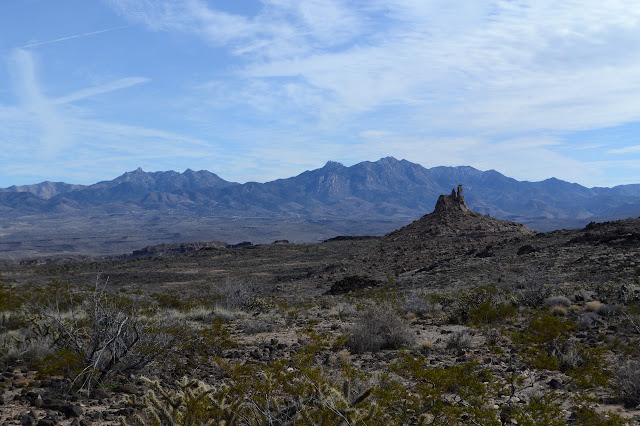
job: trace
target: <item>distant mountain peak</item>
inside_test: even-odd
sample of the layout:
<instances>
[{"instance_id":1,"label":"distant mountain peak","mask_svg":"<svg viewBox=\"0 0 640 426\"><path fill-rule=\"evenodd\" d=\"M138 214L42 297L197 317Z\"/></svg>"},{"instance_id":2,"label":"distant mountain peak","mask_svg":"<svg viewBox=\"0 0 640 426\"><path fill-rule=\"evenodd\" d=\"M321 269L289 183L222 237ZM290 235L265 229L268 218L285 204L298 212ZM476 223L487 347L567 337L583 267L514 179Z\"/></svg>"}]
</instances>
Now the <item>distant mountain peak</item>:
<instances>
[{"instance_id":1,"label":"distant mountain peak","mask_svg":"<svg viewBox=\"0 0 640 426\"><path fill-rule=\"evenodd\" d=\"M329 160L331 161L327 161L327 162L323 168L326 169L332 169L343 168L344 166L342 163L333 161Z\"/></svg>"},{"instance_id":2,"label":"distant mountain peak","mask_svg":"<svg viewBox=\"0 0 640 426\"><path fill-rule=\"evenodd\" d=\"M396 163L401 162L392 156L386 156L388 157L384 157L378 160L377 163Z\"/></svg>"}]
</instances>

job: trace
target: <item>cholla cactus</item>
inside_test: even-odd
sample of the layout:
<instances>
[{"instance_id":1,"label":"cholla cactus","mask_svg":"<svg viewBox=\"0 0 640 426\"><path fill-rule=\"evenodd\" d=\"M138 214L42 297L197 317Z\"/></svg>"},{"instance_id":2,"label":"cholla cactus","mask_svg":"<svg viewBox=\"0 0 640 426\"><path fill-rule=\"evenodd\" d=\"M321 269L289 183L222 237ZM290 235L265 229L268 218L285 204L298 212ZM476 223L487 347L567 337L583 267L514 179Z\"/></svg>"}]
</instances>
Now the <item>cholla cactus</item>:
<instances>
[{"instance_id":1,"label":"cholla cactus","mask_svg":"<svg viewBox=\"0 0 640 426\"><path fill-rule=\"evenodd\" d=\"M178 387L176 391L167 390L161 386L160 382L142 378L151 388L144 396L141 405L133 396L126 404L143 408L142 415L136 414L132 420L136 425L145 426L178 425L182 426L209 425L232 425L237 424L237 410L240 403L229 403L226 395L229 393L228 387L224 386L217 388L210 386L203 382L185 378L175 383ZM121 424L129 426L125 419L121 419Z\"/></svg>"}]
</instances>

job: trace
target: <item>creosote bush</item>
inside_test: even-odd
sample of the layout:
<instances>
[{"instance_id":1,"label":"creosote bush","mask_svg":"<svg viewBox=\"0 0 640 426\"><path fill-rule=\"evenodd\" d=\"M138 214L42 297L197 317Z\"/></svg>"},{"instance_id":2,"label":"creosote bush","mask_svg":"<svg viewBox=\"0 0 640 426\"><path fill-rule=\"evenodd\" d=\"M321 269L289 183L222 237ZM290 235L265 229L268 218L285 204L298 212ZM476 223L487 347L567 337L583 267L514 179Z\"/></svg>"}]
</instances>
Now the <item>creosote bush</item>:
<instances>
[{"instance_id":1,"label":"creosote bush","mask_svg":"<svg viewBox=\"0 0 640 426\"><path fill-rule=\"evenodd\" d=\"M354 353L360 353L370 351L374 352L383 349L396 349L414 344L415 340L415 336L411 329L410 325L397 313L395 308L389 304L383 303L384 304L375 305L365 310L352 328L348 339L345 345Z\"/></svg>"}]
</instances>

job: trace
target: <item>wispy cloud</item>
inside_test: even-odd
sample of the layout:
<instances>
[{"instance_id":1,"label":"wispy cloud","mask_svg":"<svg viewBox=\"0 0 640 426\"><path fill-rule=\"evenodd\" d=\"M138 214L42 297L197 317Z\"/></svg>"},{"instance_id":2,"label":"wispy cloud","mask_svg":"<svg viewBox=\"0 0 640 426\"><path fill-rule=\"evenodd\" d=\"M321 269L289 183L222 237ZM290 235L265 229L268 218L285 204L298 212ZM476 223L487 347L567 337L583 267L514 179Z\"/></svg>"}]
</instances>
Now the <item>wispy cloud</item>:
<instances>
[{"instance_id":1,"label":"wispy cloud","mask_svg":"<svg viewBox=\"0 0 640 426\"><path fill-rule=\"evenodd\" d=\"M114 7L131 20L143 23L154 30L174 30L193 33L247 60L237 76L253 81L254 90L249 94L239 84L229 97L259 107L272 102L282 104L282 94L288 92L290 103L311 102L310 111L317 111L321 118L349 117L396 105L426 129L459 129L462 120L469 131L509 132L550 130L569 131L615 125L640 118L640 49L640 8L635 1L625 0L603 3L596 0L570 0L560 3L544 0L514 2L501 0L449 2L402 0L392 2L377 0L358 5L330 0L297 1L289 0L265 0L261 11L255 17L223 12L200 0L171 1L111 0Z\"/></svg>"},{"instance_id":2,"label":"wispy cloud","mask_svg":"<svg viewBox=\"0 0 640 426\"><path fill-rule=\"evenodd\" d=\"M608 150L607 152L613 154L623 154L636 153L640 152L640 145L636 145L632 146L627 146L627 147Z\"/></svg>"},{"instance_id":3,"label":"wispy cloud","mask_svg":"<svg viewBox=\"0 0 640 426\"><path fill-rule=\"evenodd\" d=\"M302 2L291 0L264 0L262 10L255 17L229 13L210 7L208 3L202 0L156 1L140 0L107 0L116 10L132 22L142 23L155 31L168 31L175 30L198 35L204 38L213 45L229 47L234 54L247 57L276 58L305 54L315 49L335 46L348 41L361 32L363 24L362 17L342 2L337 0L311 0Z\"/></svg>"},{"instance_id":4,"label":"wispy cloud","mask_svg":"<svg viewBox=\"0 0 640 426\"><path fill-rule=\"evenodd\" d=\"M17 110L18 120L32 123L35 127L40 129L40 135L36 135L42 142L39 149L33 151L36 156L51 157L70 142L71 138L62 115L50 100L43 96L37 78L35 60L31 53L23 49L15 49L10 58L11 69L15 83L16 93L22 104L22 108Z\"/></svg>"},{"instance_id":5,"label":"wispy cloud","mask_svg":"<svg viewBox=\"0 0 640 426\"><path fill-rule=\"evenodd\" d=\"M75 176L85 183L91 183L89 176L111 176L122 171L123 167L133 169L139 166L155 169L160 163L169 170L176 159L187 158L200 162L213 157L224 158L224 153L215 150L211 144L200 139L172 132L87 118L65 105L73 102L148 82L148 78L136 77L122 78L103 85L77 91L55 99L45 96L39 82L37 56L27 49L15 49L9 57L8 63L12 76L14 90L19 103L13 106L0 105L0 161L5 175L29 175L62 180L67 176Z\"/></svg>"}]
</instances>

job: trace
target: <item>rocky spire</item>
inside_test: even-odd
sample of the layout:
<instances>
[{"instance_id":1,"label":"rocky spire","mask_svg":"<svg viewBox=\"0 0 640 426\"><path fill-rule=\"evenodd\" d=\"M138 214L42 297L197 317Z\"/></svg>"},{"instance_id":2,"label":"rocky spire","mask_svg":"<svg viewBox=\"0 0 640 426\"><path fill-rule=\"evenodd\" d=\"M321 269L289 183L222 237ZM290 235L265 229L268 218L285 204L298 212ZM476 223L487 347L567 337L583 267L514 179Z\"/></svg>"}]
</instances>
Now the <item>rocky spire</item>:
<instances>
[{"instance_id":1,"label":"rocky spire","mask_svg":"<svg viewBox=\"0 0 640 426\"><path fill-rule=\"evenodd\" d=\"M462 185L458 185L457 191L454 189L450 195L440 195L440 196L435 207L434 213L440 213L460 211L463 212L468 212L470 211L465 202L464 197L462 194Z\"/></svg>"}]
</instances>

